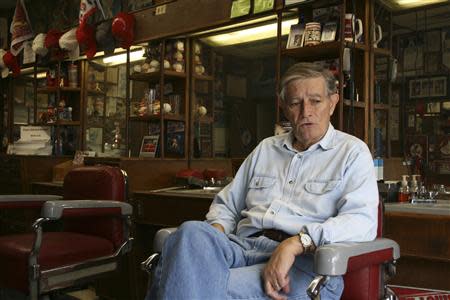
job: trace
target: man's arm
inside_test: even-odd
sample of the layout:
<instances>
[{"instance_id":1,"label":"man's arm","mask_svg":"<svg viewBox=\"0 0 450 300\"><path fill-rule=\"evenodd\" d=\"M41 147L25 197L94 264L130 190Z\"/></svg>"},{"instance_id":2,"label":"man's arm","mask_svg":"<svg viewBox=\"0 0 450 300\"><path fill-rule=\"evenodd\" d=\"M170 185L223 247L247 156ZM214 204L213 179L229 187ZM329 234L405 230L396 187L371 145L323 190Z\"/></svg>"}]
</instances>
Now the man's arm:
<instances>
[{"instance_id":1,"label":"man's arm","mask_svg":"<svg viewBox=\"0 0 450 300\"><path fill-rule=\"evenodd\" d=\"M225 231L224 227L221 225L217 223L212 223L214 224L210 224L218 230L224 233Z\"/></svg>"}]
</instances>

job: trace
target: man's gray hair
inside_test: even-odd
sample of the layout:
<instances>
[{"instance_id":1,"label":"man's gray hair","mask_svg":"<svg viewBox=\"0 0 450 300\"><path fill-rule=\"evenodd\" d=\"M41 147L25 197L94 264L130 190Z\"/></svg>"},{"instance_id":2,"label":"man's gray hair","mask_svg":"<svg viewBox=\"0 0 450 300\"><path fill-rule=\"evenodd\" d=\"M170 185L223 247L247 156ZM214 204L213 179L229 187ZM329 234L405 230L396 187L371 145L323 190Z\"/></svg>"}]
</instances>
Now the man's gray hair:
<instances>
[{"instance_id":1,"label":"man's gray hair","mask_svg":"<svg viewBox=\"0 0 450 300\"><path fill-rule=\"evenodd\" d=\"M321 77L325 80L327 91L327 95L330 95L336 93L336 79L329 69L325 68L321 64L317 63L297 63L290 67L285 73L281 79L280 90L279 94L282 101L286 100L285 99L285 90L287 86L291 81L301 79L317 78Z\"/></svg>"}]
</instances>

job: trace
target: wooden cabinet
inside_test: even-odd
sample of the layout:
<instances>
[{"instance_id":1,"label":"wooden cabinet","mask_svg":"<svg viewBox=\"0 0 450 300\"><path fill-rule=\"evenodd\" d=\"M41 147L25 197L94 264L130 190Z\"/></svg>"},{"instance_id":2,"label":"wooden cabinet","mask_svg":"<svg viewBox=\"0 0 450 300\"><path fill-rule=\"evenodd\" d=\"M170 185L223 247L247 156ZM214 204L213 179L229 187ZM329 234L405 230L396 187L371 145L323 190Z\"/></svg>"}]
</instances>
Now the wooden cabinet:
<instances>
[{"instance_id":1,"label":"wooden cabinet","mask_svg":"<svg viewBox=\"0 0 450 300\"><path fill-rule=\"evenodd\" d=\"M356 1L343 1L330 5L311 3L301 5L287 9L280 14L282 20L297 18L299 24L303 26L310 22L318 22L322 25L336 23L336 31L335 39L323 39L314 45L308 45L292 48L291 44L287 48L288 37L282 35L280 39L280 77L289 66L296 62L319 62L335 73L338 80L338 91L340 99L331 121L336 128L352 134L369 144L369 91L370 87L369 76L370 67L369 60L370 51L369 42L369 35L365 33L369 27L369 15L370 1ZM356 18L362 20L363 35L358 39L351 41L344 40L345 16L349 13L353 13ZM278 120L284 121L281 111L279 111Z\"/></svg>"},{"instance_id":2,"label":"wooden cabinet","mask_svg":"<svg viewBox=\"0 0 450 300\"><path fill-rule=\"evenodd\" d=\"M84 63L80 61L76 62L60 61L49 63L46 67L35 66L34 81L35 94L33 101L34 104L32 112L33 117L29 119L27 123L20 125L30 125L47 126L51 127L51 135L54 155L73 155L76 151L82 147L81 134L82 106L83 108L82 97L83 84L81 74L84 68ZM18 121L14 114L14 123Z\"/></svg>"},{"instance_id":3,"label":"wooden cabinet","mask_svg":"<svg viewBox=\"0 0 450 300\"><path fill-rule=\"evenodd\" d=\"M130 106L129 129L130 134L129 141L132 156L138 156L164 158L186 158L188 151L188 78L187 73L189 69L188 58L189 53L186 39L177 39L150 42L146 48L145 60L132 65L130 69ZM150 150L146 150L144 137L153 137L152 142L157 144L152 146Z\"/></svg>"},{"instance_id":4,"label":"wooden cabinet","mask_svg":"<svg viewBox=\"0 0 450 300\"><path fill-rule=\"evenodd\" d=\"M209 158L214 157L214 123L215 101L214 85L215 81L215 68L214 64L215 60L215 54L209 46L194 39L191 44L191 90L190 97L191 120L190 124L191 132L191 146L193 158Z\"/></svg>"},{"instance_id":5,"label":"wooden cabinet","mask_svg":"<svg viewBox=\"0 0 450 300\"><path fill-rule=\"evenodd\" d=\"M120 83L120 78L124 78L126 73L126 64L112 65L103 62L103 58L91 62L87 62L85 73L83 77L85 82L84 97L85 100L83 110L84 119L83 126L84 150L89 151L94 151L97 156L119 157L125 155L127 147L125 142L126 136L126 111L125 107L126 100L125 86Z\"/></svg>"},{"instance_id":6,"label":"wooden cabinet","mask_svg":"<svg viewBox=\"0 0 450 300\"><path fill-rule=\"evenodd\" d=\"M390 157L394 154L399 155L398 151L399 139L399 104L397 91L393 83L395 74L396 60L392 55L392 14L390 10L377 1L371 6L370 18L371 22L369 26L370 32L370 64L371 68L370 73L370 105L371 109L370 114L370 144L372 152L375 157ZM396 99L393 98L397 95Z\"/></svg>"}]
</instances>

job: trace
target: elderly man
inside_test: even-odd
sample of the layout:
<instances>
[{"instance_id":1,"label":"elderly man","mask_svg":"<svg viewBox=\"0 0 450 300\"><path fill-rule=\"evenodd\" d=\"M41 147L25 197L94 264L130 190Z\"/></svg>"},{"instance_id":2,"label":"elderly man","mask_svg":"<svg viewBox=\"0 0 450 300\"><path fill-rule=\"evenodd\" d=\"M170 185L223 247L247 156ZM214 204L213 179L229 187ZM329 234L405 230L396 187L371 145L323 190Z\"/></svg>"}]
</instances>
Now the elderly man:
<instances>
[{"instance_id":1,"label":"elderly man","mask_svg":"<svg viewBox=\"0 0 450 300\"><path fill-rule=\"evenodd\" d=\"M292 132L264 139L244 161L233 181L216 196L206 217L206 222L186 222L173 234L169 237L163 249L147 299L307 299L306 288L315 275L313 271L313 256L316 247L324 244L345 241L367 241L376 238L378 194L371 153L365 143L355 137L334 129L330 122L330 118L339 100L334 76L327 70L316 64L299 63L291 67L281 79L280 103L285 115L292 125ZM322 292L323 299L339 299L343 289L342 277L329 278Z\"/></svg>"}]
</instances>

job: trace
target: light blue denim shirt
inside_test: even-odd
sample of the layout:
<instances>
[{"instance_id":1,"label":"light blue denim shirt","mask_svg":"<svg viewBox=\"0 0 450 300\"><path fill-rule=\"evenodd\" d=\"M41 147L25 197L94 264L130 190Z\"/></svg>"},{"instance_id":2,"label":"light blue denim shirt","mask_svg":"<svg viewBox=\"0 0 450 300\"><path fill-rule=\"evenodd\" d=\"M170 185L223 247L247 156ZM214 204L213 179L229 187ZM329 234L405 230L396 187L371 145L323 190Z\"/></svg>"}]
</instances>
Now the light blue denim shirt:
<instances>
[{"instance_id":1,"label":"light blue denim shirt","mask_svg":"<svg viewBox=\"0 0 450 300\"><path fill-rule=\"evenodd\" d=\"M366 144L355 137L334 129L330 123L326 134L319 142L311 146L305 151L299 152L293 148L293 134L289 133L267 138L260 143L244 161L232 182L217 194L206 217L208 223L219 223L224 227L226 233L235 233L243 238L263 229L278 229L294 235L303 229L309 233L316 245L345 241L367 241L375 238L377 227L378 192L372 156Z\"/></svg>"}]
</instances>

